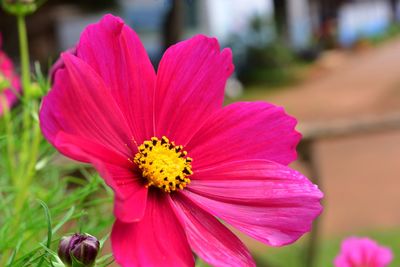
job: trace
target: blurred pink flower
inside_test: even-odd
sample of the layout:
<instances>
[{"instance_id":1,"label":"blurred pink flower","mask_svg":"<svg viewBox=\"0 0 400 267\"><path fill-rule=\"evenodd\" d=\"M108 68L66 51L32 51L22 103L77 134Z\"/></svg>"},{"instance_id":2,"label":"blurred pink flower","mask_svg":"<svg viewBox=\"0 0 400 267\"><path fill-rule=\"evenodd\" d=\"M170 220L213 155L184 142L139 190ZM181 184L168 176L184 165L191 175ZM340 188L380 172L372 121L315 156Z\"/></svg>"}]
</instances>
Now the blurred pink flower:
<instances>
[{"instance_id":1,"label":"blurred pink flower","mask_svg":"<svg viewBox=\"0 0 400 267\"><path fill-rule=\"evenodd\" d=\"M17 101L17 97L15 92L21 92L21 88L19 78L15 73L14 67L12 62L10 58L1 50L2 46L2 38L0 34L0 117L4 111L4 102L9 109Z\"/></svg>"},{"instance_id":2,"label":"blurred pink flower","mask_svg":"<svg viewBox=\"0 0 400 267\"><path fill-rule=\"evenodd\" d=\"M46 138L63 154L73 159L92 164L115 192L114 212L116 217L111 238L115 260L123 266L194 266L193 251L211 265L251 266L255 264L248 250L238 238L216 218L222 220L257 240L273 246L289 245L310 230L312 222L321 212L320 200L323 196L319 189L300 173L286 166L296 158L296 146L302 136L294 129L297 121L286 114L282 108L263 102L248 103L242 102L222 107L226 80L233 71L231 49L220 50L217 40L199 35L170 47L161 60L157 75L136 33L119 19L108 14L99 23L88 26L84 31L76 48L76 54L66 53L61 54L64 63L56 70L53 88L45 98L40 113L41 128Z\"/></svg>"},{"instance_id":3,"label":"blurred pink flower","mask_svg":"<svg viewBox=\"0 0 400 267\"><path fill-rule=\"evenodd\" d=\"M341 246L341 250L338 256L335 258L334 263L335 267L383 267L387 266L392 260L393 256L391 251L389 248L381 246L375 241L368 238L350 237L342 242Z\"/></svg>"}]
</instances>

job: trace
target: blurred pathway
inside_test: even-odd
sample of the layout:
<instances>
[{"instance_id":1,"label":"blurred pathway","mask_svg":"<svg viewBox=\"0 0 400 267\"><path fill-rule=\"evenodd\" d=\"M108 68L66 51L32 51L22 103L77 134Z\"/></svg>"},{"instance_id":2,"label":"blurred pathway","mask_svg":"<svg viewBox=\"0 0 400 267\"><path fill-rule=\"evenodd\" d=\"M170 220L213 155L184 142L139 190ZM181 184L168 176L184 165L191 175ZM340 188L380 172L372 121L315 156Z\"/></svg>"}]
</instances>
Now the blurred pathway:
<instances>
[{"instance_id":1,"label":"blurred pathway","mask_svg":"<svg viewBox=\"0 0 400 267\"><path fill-rule=\"evenodd\" d=\"M323 183L323 189L326 195L322 226L322 230L325 236L331 236L353 234L374 229L383 230L392 229L400 226L400 215L398 207L400 200L400 131L389 131L373 134L362 134L318 141L315 148ZM316 123L325 123L329 124L335 121L354 119L371 116L378 117L384 114L400 111L400 38L390 41L378 47L346 56L337 60L335 68L324 72L316 77L312 77L300 85L268 96L268 101L284 106L287 111L299 119L301 125ZM299 169L303 168L297 163L294 167Z\"/></svg>"},{"instance_id":2,"label":"blurred pathway","mask_svg":"<svg viewBox=\"0 0 400 267\"><path fill-rule=\"evenodd\" d=\"M310 121L325 121L328 119L335 119L355 117L370 114L380 114L392 110L400 110L400 37L376 48L374 48L342 57L338 55L335 59L331 59L336 66L315 78L311 78L302 84L268 97L268 101L284 106L289 112L299 118L301 122Z\"/></svg>"}]
</instances>

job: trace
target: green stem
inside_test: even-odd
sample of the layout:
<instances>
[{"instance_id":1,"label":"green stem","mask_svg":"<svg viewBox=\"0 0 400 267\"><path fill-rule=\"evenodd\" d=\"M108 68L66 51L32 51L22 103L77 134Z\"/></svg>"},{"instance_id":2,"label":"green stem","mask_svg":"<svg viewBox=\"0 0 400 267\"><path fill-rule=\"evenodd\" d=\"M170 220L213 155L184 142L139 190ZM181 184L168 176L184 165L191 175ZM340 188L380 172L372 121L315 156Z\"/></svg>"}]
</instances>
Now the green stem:
<instances>
[{"instance_id":1,"label":"green stem","mask_svg":"<svg viewBox=\"0 0 400 267\"><path fill-rule=\"evenodd\" d=\"M315 139L305 139L299 144L298 151L304 163L309 171L309 177L312 177L312 181L316 184L321 188L321 177L315 152ZM319 250L320 242L320 237L319 239L320 231L321 217L319 217L314 220L312 230L309 235L309 239L306 250L305 259L305 267L312 267L317 266L317 259Z\"/></svg>"},{"instance_id":2,"label":"green stem","mask_svg":"<svg viewBox=\"0 0 400 267\"><path fill-rule=\"evenodd\" d=\"M24 165L24 172L21 176L21 179L24 179L24 184L21 185L19 189L19 193L18 197L16 201L16 210L18 211L22 209L26 199L28 195L28 193L32 179L35 173L35 167L37 160L39 151L39 147L41 139L41 135L40 128L38 123L34 123L32 132L33 138L31 141L30 151L22 151L30 156L24 159L27 161Z\"/></svg>"},{"instance_id":3,"label":"green stem","mask_svg":"<svg viewBox=\"0 0 400 267\"><path fill-rule=\"evenodd\" d=\"M15 174L15 171L17 166L15 158L16 152L15 146L14 131L14 124L9 111L8 105L5 99L1 97L0 99L0 103L3 107L3 115L5 127L6 134L7 136L6 141L7 139L7 155L6 160L7 162L8 174L10 178L13 185L17 187L18 180Z\"/></svg>"},{"instance_id":4,"label":"green stem","mask_svg":"<svg viewBox=\"0 0 400 267\"><path fill-rule=\"evenodd\" d=\"M27 91L29 91L30 81L30 69L28 43L27 33L25 20L25 16L23 15L17 15L17 20L19 39L20 57L21 61L22 83L22 84L24 91L24 95L29 98L29 95Z\"/></svg>"},{"instance_id":5,"label":"green stem","mask_svg":"<svg viewBox=\"0 0 400 267\"><path fill-rule=\"evenodd\" d=\"M8 117L6 123L7 130L8 152L12 161L17 155L18 157L18 162L11 161L10 163L12 171L11 176L13 176L16 195L15 200L15 206L13 222L13 229L18 228L21 217L20 211L23 207L28 195L29 184L31 180L30 176L32 172L32 163L30 164L26 155L32 153L32 157L36 159L37 151L37 145L38 141L34 140L32 152L30 149L30 137L32 122L30 115L32 108L31 102L32 94L31 95L30 66L27 32L25 19L24 15L20 14L16 16L17 20L20 53L21 71L21 75L23 94L22 100L23 106L21 149L16 149L15 144L17 143L13 136L14 132L13 131L12 118ZM7 258L4 254L0 259L0 266L4 266L8 257ZM25 171L29 172L29 175L24 174ZM12 251L10 251L9 255L12 255Z\"/></svg>"},{"instance_id":6,"label":"green stem","mask_svg":"<svg viewBox=\"0 0 400 267\"><path fill-rule=\"evenodd\" d=\"M31 85L30 78L30 68L29 53L27 33L26 24L24 15L17 15L17 20L19 40L20 53L21 67L21 74L23 93L23 98L22 131L21 143L21 147L19 151L20 158L19 159L19 172L22 186L28 186L24 176L25 176L26 168L29 160L27 157L29 153L31 126L32 126L31 121L30 115L31 109L31 104L30 97L31 99L30 89Z\"/></svg>"},{"instance_id":7,"label":"green stem","mask_svg":"<svg viewBox=\"0 0 400 267\"><path fill-rule=\"evenodd\" d=\"M19 40L20 55L23 96L22 100L24 105L22 117L22 133L20 154L19 165L19 172L21 176L20 178L22 179L25 171L27 158L27 153L29 153L29 149L30 137L29 133L31 132L31 124L30 115L31 109L30 96L31 98L30 89L30 67L28 42L26 24L24 15L17 15L17 20Z\"/></svg>"},{"instance_id":8,"label":"green stem","mask_svg":"<svg viewBox=\"0 0 400 267\"><path fill-rule=\"evenodd\" d=\"M31 85L30 78L30 67L27 32L26 28L25 17L24 15L17 15L17 21L19 40L21 67L21 74L23 94L22 101L23 106L22 117L22 127L21 146L18 152L18 175L17 175L19 183L16 189L17 194L15 200L15 225L19 225L20 215L20 211L23 207L27 198L30 179L26 172L29 164L30 145L31 142L30 137L32 122L30 116L32 108L30 89Z\"/></svg>"}]
</instances>

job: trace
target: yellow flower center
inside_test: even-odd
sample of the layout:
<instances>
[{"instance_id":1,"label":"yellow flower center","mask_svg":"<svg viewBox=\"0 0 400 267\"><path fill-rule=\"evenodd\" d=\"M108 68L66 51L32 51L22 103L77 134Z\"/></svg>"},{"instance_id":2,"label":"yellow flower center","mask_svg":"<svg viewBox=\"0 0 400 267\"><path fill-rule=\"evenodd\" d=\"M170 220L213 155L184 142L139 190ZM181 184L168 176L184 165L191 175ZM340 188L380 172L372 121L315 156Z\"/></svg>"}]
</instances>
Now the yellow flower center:
<instances>
[{"instance_id":1,"label":"yellow flower center","mask_svg":"<svg viewBox=\"0 0 400 267\"><path fill-rule=\"evenodd\" d=\"M143 177L147 179L146 187L155 186L169 193L186 187L190 182L189 176L193 174L191 165L192 159L187 156L187 152L183 150L183 147L175 145L174 142L170 142L167 137L163 136L162 138L152 137L151 140L145 142L138 147L139 152L134 156L134 161L142 172Z\"/></svg>"}]
</instances>

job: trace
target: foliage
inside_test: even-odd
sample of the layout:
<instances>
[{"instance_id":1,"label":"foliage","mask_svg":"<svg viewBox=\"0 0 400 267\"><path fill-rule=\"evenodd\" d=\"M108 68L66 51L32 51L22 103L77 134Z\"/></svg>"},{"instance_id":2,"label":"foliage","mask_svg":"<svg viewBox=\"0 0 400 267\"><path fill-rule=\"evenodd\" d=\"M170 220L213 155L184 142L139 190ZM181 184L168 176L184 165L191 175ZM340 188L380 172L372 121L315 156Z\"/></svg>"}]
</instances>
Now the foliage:
<instances>
[{"instance_id":1,"label":"foliage","mask_svg":"<svg viewBox=\"0 0 400 267\"><path fill-rule=\"evenodd\" d=\"M399 35L400 33L400 24L398 23L392 23L388 28L388 29L381 34L376 36L370 37L366 37L362 38L356 42L355 46L359 45L363 43L369 43L373 45L378 45Z\"/></svg>"},{"instance_id":2,"label":"foliage","mask_svg":"<svg viewBox=\"0 0 400 267\"><path fill-rule=\"evenodd\" d=\"M293 66L297 63L297 59L292 49L288 46L283 37L277 35L274 31L275 25L268 19L255 16L251 22L249 31L245 37L234 36L230 43L233 49L236 54L241 51L241 55L234 55L241 62L236 62L238 75L239 79L247 85L252 84L261 84L271 86L278 86L288 84L296 80Z\"/></svg>"},{"instance_id":3,"label":"foliage","mask_svg":"<svg viewBox=\"0 0 400 267\"><path fill-rule=\"evenodd\" d=\"M276 86L289 84L296 80L293 65L295 58L288 48L279 41L275 41L267 45L260 47L247 47L247 55L246 62L248 62L242 69L238 76L240 80L247 84L263 84L271 86Z\"/></svg>"},{"instance_id":4,"label":"foliage","mask_svg":"<svg viewBox=\"0 0 400 267\"><path fill-rule=\"evenodd\" d=\"M112 221L112 216L102 216L111 213L112 192L104 185L103 180L89 170L75 164L69 163L58 154L54 150L43 138L40 132L37 117L37 111L39 104L39 99L21 99L21 104L10 112L6 112L0 123L0 131L7 134L0 137L0 149L1 153L0 164L0 238L0 266L27 266L54 259L48 251L56 250L60 237L69 232L87 232L97 236L104 235L104 230L110 228ZM48 83L42 80L43 76L39 73L37 80L42 92L46 92Z\"/></svg>"},{"instance_id":5,"label":"foliage","mask_svg":"<svg viewBox=\"0 0 400 267\"><path fill-rule=\"evenodd\" d=\"M66 233L79 232L86 232L99 237L104 235L110 227L112 222L111 210L112 192L104 184L103 180L89 170L84 167L68 161L58 154L44 139L41 133L38 118L38 112L41 98L47 93L51 82L40 72L40 66L36 65L36 76L31 78L25 22L23 9L17 16L18 27L19 31L23 94L19 96L19 105L10 110L4 107L4 114L0 118L0 253L0 266L62 266L55 252L58 246L59 239ZM112 259L108 254L98 259L97 266L107 266ZM102 216L109 213L111 216Z\"/></svg>"}]
</instances>

